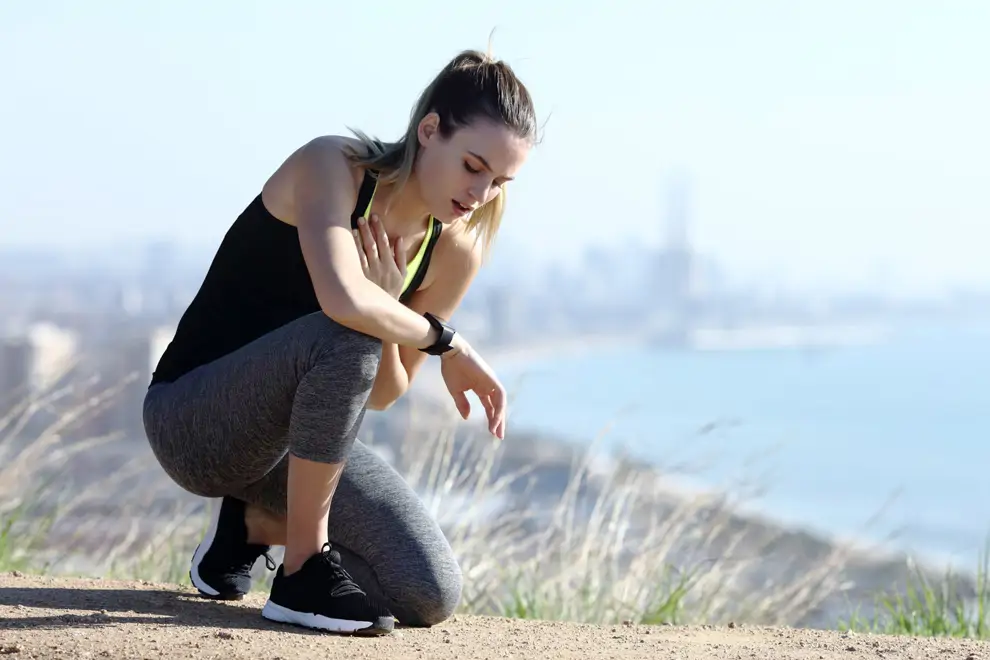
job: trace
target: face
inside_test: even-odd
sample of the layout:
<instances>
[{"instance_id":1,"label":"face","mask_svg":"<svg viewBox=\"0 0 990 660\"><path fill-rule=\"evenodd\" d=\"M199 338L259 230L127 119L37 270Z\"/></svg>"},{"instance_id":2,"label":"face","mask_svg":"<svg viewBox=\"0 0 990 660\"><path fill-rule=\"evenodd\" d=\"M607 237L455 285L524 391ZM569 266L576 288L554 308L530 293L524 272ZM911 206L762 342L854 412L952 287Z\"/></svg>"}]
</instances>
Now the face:
<instances>
[{"instance_id":1,"label":"face","mask_svg":"<svg viewBox=\"0 0 990 660\"><path fill-rule=\"evenodd\" d=\"M431 113L420 122L418 134L421 150L416 167L416 177L423 200L436 218L446 224L469 218L473 211L494 199L500 194L504 186L516 176L529 153L531 145L502 124L480 119L459 129L446 139L439 132L438 115Z\"/></svg>"}]
</instances>

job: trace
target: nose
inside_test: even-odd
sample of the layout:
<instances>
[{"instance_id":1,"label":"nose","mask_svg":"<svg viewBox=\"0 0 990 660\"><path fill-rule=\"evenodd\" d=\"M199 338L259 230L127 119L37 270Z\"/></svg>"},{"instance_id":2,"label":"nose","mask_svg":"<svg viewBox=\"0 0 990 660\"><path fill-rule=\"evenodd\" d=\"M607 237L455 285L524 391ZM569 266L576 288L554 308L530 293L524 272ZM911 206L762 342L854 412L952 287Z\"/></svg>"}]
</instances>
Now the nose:
<instances>
[{"instance_id":1,"label":"nose","mask_svg":"<svg viewBox=\"0 0 990 660\"><path fill-rule=\"evenodd\" d=\"M481 204L485 202L485 193L488 187L481 183L480 183L468 188L468 194L469 200L474 203Z\"/></svg>"}]
</instances>

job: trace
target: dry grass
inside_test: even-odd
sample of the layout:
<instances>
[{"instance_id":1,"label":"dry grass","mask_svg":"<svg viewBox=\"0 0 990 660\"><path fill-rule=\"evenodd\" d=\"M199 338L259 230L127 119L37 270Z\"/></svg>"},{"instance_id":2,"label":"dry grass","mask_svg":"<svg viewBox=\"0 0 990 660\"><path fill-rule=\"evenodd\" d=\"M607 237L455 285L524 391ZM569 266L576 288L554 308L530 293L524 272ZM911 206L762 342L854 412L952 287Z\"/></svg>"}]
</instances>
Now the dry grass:
<instances>
[{"instance_id":1,"label":"dry grass","mask_svg":"<svg viewBox=\"0 0 990 660\"><path fill-rule=\"evenodd\" d=\"M566 486L559 492L538 491L540 464L511 474L500 469L501 449L491 442L466 439L452 425L389 446L400 448L394 463L443 524L466 575L462 611L602 623L629 621L649 623L734 622L796 625L841 590L847 551L837 546L821 557L799 557L767 528L739 524L731 497L718 493L676 497L666 490L662 475L650 471L593 469L594 445L570 469ZM67 441L65 431L110 400L118 388L83 397L79 386L63 388L22 403L0 419L0 569L94 575L187 583L188 560L208 519L202 500L183 494L164 477L148 451L118 451L125 443L114 437ZM50 419L25 442L24 431L46 416ZM87 458L95 455L103 470L85 468ZM271 577L259 573L260 587Z\"/></svg>"},{"instance_id":2,"label":"dry grass","mask_svg":"<svg viewBox=\"0 0 990 660\"><path fill-rule=\"evenodd\" d=\"M716 622L792 623L800 620L838 588L845 555L839 547L815 569L801 571L793 581L773 582L764 551L777 539L754 537L750 528L734 529L732 500L721 493L674 497L667 489L658 473L614 470L604 474L593 468L596 446L590 447L570 469L570 477L562 493L542 501L531 497L538 465L521 472L497 475L499 448L490 442L458 443L452 430L402 444L406 451L399 459L400 470L442 520L465 574L464 609L471 612L601 623L629 621L652 623ZM462 503L464 493L470 494L454 515L444 516L444 503L455 496ZM497 515L492 516L493 503L502 503Z\"/></svg>"},{"instance_id":3,"label":"dry grass","mask_svg":"<svg viewBox=\"0 0 990 660\"><path fill-rule=\"evenodd\" d=\"M155 473L150 453L131 455L114 450L127 443L117 434L79 439L78 429L88 420L108 408L130 380L102 389L96 379L66 383L63 377L50 390L21 399L0 418L0 569L98 575L110 577L144 577L180 581L186 569L180 567L187 544L195 539L191 530L202 523L191 515L196 503L176 500L170 510L149 520L149 505L171 489Z\"/></svg>"}]
</instances>

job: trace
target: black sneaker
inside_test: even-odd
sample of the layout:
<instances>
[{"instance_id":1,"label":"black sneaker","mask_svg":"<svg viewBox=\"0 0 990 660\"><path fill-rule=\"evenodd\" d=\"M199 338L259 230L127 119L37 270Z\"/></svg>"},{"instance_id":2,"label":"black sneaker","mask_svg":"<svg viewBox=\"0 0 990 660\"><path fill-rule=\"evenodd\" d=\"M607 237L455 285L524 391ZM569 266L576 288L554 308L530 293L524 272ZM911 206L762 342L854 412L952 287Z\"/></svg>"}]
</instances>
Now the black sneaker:
<instances>
[{"instance_id":1,"label":"black sneaker","mask_svg":"<svg viewBox=\"0 0 990 660\"><path fill-rule=\"evenodd\" d=\"M215 508L210 526L194 553L189 574L191 582L204 597L223 600L241 600L251 589L251 569L258 558L264 555L269 569L275 570L274 561L268 553L270 546L248 543L244 515L246 506L244 502L230 497L223 497L220 506Z\"/></svg>"},{"instance_id":2,"label":"black sneaker","mask_svg":"<svg viewBox=\"0 0 990 660\"><path fill-rule=\"evenodd\" d=\"M269 620L337 633L360 635L380 635L392 632L395 620L388 610L371 600L342 567L339 553L326 543L321 553L314 554L294 573L286 578L283 565L279 567L274 578L269 598L262 611L262 616Z\"/></svg>"}]
</instances>

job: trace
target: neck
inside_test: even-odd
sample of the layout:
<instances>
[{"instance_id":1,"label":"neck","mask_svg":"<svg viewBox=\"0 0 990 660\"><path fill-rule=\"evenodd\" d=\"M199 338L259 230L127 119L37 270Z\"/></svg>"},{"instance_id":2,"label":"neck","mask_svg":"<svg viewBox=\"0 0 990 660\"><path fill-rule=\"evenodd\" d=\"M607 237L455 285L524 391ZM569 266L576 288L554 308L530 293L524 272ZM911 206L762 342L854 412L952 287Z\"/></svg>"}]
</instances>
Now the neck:
<instances>
[{"instance_id":1,"label":"neck","mask_svg":"<svg viewBox=\"0 0 990 660\"><path fill-rule=\"evenodd\" d=\"M401 191L395 189L394 184L380 184L374 206L382 209L377 211L389 238L393 243L396 238L410 236L422 231L428 219L430 214L425 204L417 193L418 189L414 179L410 179Z\"/></svg>"}]
</instances>

